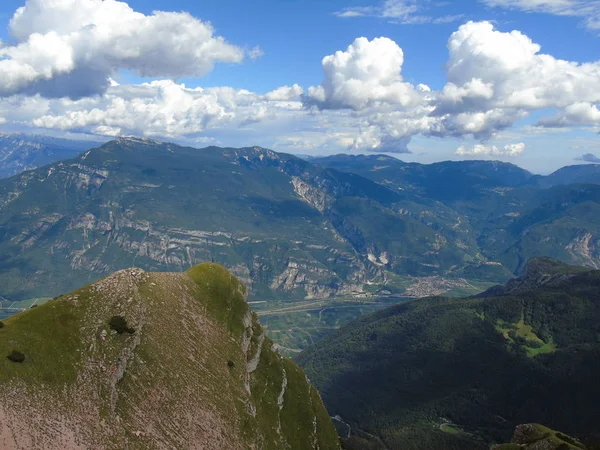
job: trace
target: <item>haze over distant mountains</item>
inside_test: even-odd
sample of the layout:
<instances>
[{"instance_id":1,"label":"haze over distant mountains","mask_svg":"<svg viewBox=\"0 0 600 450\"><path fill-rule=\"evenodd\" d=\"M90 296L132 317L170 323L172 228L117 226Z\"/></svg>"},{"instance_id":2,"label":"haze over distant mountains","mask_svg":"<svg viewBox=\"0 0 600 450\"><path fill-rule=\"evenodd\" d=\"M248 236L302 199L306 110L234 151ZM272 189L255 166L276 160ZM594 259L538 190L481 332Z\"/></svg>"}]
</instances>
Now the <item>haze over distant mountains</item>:
<instances>
[{"instance_id":1,"label":"haze over distant mountains","mask_svg":"<svg viewBox=\"0 0 600 450\"><path fill-rule=\"evenodd\" d=\"M310 162L257 147L240 149L216 148L196 149L146 140L123 137L76 157L0 181L0 235L2 296L13 300L43 296L53 296L118 269L134 265L151 270L179 270L212 258L228 267L250 287L252 299L287 299L324 298L342 295L406 294L406 288L431 275L486 283L503 282L519 271L528 258L547 255L588 267L600 267L600 185L593 183L598 166L567 168L548 177L540 177L506 163L478 161L440 163L429 165L410 164L385 156L335 156Z\"/></svg>"},{"instance_id":2,"label":"haze over distant mountains","mask_svg":"<svg viewBox=\"0 0 600 450\"><path fill-rule=\"evenodd\" d=\"M0 133L0 178L10 177L23 171L40 167L58 161L74 157L86 150L102 144L99 140L76 140L21 133Z\"/></svg>"}]
</instances>

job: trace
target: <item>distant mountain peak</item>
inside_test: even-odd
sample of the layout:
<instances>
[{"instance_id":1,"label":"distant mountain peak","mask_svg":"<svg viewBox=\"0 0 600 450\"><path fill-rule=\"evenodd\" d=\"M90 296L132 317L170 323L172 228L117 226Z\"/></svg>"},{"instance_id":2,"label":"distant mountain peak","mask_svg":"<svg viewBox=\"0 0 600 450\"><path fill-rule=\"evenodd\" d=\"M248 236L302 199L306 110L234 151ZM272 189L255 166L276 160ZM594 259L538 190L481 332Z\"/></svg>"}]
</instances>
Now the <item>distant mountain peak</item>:
<instances>
[{"instance_id":1,"label":"distant mountain peak","mask_svg":"<svg viewBox=\"0 0 600 450\"><path fill-rule=\"evenodd\" d=\"M162 145L164 143L163 142L156 140L148 138L141 138L133 136L123 136L118 138L117 137L116 142L121 143L129 143L158 145Z\"/></svg>"},{"instance_id":2,"label":"distant mountain peak","mask_svg":"<svg viewBox=\"0 0 600 450\"><path fill-rule=\"evenodd\" d=\"M34 169L60 160L72 158L90 148L100 145L99 141L73 140L49 136L20 133L0 133L0 178L11 176L27 170Z\"/></svg>"}]
</instances>

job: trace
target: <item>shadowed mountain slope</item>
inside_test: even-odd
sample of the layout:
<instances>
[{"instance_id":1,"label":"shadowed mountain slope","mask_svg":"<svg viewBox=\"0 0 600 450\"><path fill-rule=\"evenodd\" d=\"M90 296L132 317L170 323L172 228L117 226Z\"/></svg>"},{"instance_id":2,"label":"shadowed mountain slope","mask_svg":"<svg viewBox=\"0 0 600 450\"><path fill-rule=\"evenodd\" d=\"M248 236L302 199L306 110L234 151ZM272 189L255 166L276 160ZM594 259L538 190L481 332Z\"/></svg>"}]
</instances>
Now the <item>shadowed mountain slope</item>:
<instances>
[{"instance_id":1,"label":"shadowed mountain slope","mask_svg":"<svg viewBox=\"0 0 600 450\"><path fill-rule=\"evenodd\" d=\"M482 449L495 442L508 442L516 424L532 422L542 423L588 442L598 440L596 419L600 393L596 377L600 370L600 271L580 270L548 260L533 260L526 272L530 276L526 289L513 290L507 285L507 294L484 298L447 299L442 297L412 301L363 317L305 350L297 359L320 391L331 414L341 416L347 427L341 426L342 436L350 429L351 433L345 445L351 449L395 448L412 449Z\"/></svg>"}]
</instances>

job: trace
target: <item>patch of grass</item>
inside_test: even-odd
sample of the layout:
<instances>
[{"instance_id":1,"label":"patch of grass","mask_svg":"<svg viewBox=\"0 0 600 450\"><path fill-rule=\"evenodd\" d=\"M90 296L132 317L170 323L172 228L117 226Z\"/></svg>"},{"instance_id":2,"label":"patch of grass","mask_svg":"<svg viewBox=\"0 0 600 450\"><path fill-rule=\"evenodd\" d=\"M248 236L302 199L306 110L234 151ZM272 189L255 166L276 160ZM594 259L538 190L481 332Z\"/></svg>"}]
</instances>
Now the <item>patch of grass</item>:
<instances>
[{"instance_id":1,"label":"patch of grass","mask_svg":"<svg viewBox=\"0 0 600 450\"><path fill-rule=\"evenodd\" d=\"M557 345L554 343L553 338L550 338L548 342L544 343L541 347L536 348L526 347L526 352L529 357L534 357L540 354L551 353L555 352L557 349Z\"/></svg>"},{"instance_id":2,"label":"patch of grass","mask_svg":"<svg viewBox=\"0 0 600 450\"><path fill-rule=\"evenodd\" d=\"M80 329L79 322L83 313L82 309L67 301L53 301L10 317L4 320L5 326L2 331L3 339L0 340L0 354L8 354L17 346L22 353L26 354L32 364L13 364L8 359L0 360L0 382L5 382L16 378L26 381L34 381L48 383L69 383L75 381L77 374L77 366L81 358L80 345ZM80 295L80 299L84 295L82 291L77 291Z\"/></svg>"},{"instance_id":3,"label":"patch of grass","mask_svg":"<svg viewBox=\"0 0 600 450\"><path fill-rule=\"evenodd\" d=\"M186 272L196 284L198 293L206 304L210 312L234 334L239 339L245 330L243 323L243 319L248 310L248 306L244 299L245 287L240 281L219 264L209 263L204 263L191 268Z\"/></svg>"},{"instance_id":4,"label":"patch of grass","mask_svg":"<svg viewBox=\"0 0 600 450\"><path fill-rule=\"evenodd\" d=\"M273 352L267 351L261 351L259 366L262 370L254 372L251 379L251 389L252 395L257 412L257 417L261 418L257 421L256 426L263 436L265 440L263 445L265 449L276 449L279 438L277 431L279 419L279 407L277 403L277 398L282 386L283 380L282 364L279 356ZM272 344L270 340L266 338L263 344L263 350L269 348Z\"/></svg>"},{"instance_id":5,"label":"patch of grass","mask_svg":"<svg viewBox=\"0 0 600 450\"><path fill-rule=\"evenodd\" d=\"M287 385L283 399L282 408L279 415L282 430L288 438L289 442L299 442L309 436L313 435L313 425L314 413L310 399L310 394L309 389L304 372L289 359L285 358L281 360L287 381Z\"/></svg>"},{"instance_id":6,"label":"patch of grass","mask_svg":"<svg viewBox=\"0 0 600 450\"><path fill-rule=\"evenodd\" d=\"M311 401L316 421L316 429L318 441L324 444L323 448L326 450L330 449L337 449L338 435L336 430L317 390L314 386L309 385Z\"/></svg>"},{"instance_id":7,"label":"patch of grass","mask_svg":"<svg viewBox=\"0 0 600 450\"><path fill-rule=\"evenodd\" d=\"M540 354L556 352L557 347L551 336L545 343L533 330L533 327L524 323L523 317L516 323L510 323L500 319L497 321L496 328L504 337L512 345L518 346L525 350L527 356L532 358Z\"/></svg>"},{"instance_id":8,"label":"patch of grass","mask_svg":"<svg viewBox=\"0 0 600 450\"><path fill-rule=\"evenodd\" d=\"M440 427L441 430L447 433L457 435L462 433L462 431L453 425L449 424L442 424Z\"/></svg>"}]
</instances>

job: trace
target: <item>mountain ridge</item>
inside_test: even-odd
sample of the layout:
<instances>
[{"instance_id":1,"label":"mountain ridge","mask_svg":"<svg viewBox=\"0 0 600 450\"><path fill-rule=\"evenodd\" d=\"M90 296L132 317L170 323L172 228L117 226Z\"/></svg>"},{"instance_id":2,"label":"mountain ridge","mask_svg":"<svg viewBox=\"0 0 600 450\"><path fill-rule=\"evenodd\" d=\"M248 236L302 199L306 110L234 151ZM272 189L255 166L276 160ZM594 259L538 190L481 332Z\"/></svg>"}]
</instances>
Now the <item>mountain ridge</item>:
<instances>
[{"instance_id":1,"label":"mountain ridge","mask_svg":"<svg viewBox=\"0 0 600 450\"><path fill-rule=\"evenodd\" d=\"M425 258L435 259L437 232L419 218L417 210L430 207L431 202L413 199L412 195L394 191L362 177L317 166L292 156L257 148L200 150L149 141L124 139L110 142L77 158L32 171L0 182L0 224L9 255L19 246L29 254L33 242L55 248L42 259L53 258L59 266L66 263L52 254L68 252L65 258L72 259L69 270L84 268L91 272L123 268L97 258L99 253L114 244L113 231L132 229L114 252L131 254L127 260L148 264L150 269L164 269L169 262L169 252L177 251L176 263L180 269L190 262L190 255L203 252L201 259L212 259L207 250L223 253L225 240L232 240L234 235L240 236L236 248L244 242L268 245L279 236L286 237L277 246L292 247L291 251L299 256L287 256L263 284L261 295L270 295L267 290L301 282L303 286L291 288L305 291L303 296L313 297L365 291L361 286L367 281L382 280L386 249L377 246L378 233L367 234L370 224L360 224L360 210L380 215L402 227L418 227L423 243L400 241L404 245L433 246L434 254ZM259 274L252 276L255 264L235 249L235 254L220 254L219 258L251 285L263 277ZM159 254L164 251L158 241L190 243L190 252L167 249L161 261ZM391 207L399 203L416 210L414 215L398 214ZM289 232L296 232L309 241L301 247L290 238ZM278 223L292 227L288 233L277 227ZM438 216L452 215L452 211L445 211ZM455 253L464 254L465 250L457 247ZM7 263L10 269L22 263ZM431 272L426 266L414 269ZM10 297L10 288L1 294ZM195 209L203 215L192 214Z\"/></svg>"},{"instance_id":2,"label":"mountain ridge","mask_svg":"<svg viewBox=\"0 0 600 450\"><path fill-rule=\"evenodd\" d=\"M190 448L339 449L339 444L334 429L317 393L297 366L272 350L272 345L244 300L245 286L222 267L209 263L193 267L184 273L151 273L136 269L123 270L90 285L5 320L0 333L1 372L0 445L5 449ZM5 357L12 350L24 354L24 362L12 362ZM114 317L122 317L126 324L121 330L113 325Z\"/></svg>"}]
</instances>

